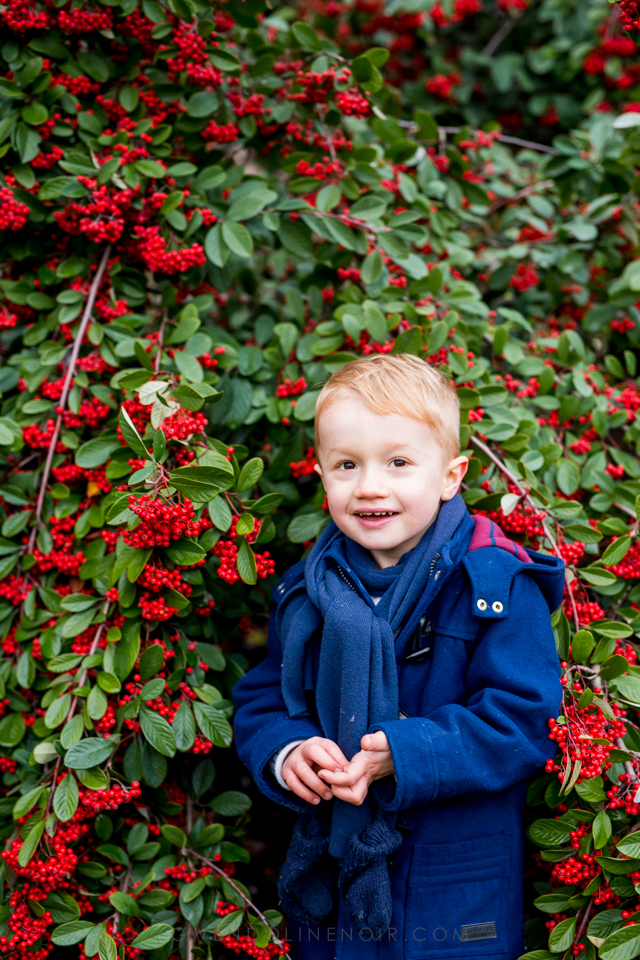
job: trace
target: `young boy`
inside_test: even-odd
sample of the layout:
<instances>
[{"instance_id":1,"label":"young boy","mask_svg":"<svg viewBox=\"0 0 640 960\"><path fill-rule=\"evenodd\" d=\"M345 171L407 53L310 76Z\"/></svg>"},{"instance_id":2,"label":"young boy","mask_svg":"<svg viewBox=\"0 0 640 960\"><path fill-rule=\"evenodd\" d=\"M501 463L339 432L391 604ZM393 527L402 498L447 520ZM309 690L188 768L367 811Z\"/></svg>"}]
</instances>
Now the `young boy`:
<instances>
[{"instance_id":1,"label":"young boy","mask_svg":"<svg viewBox=\"0 0 640 960\"><path fill-rule=\"evenodd\" d=\"M459 408L455 391L440 372L412 355L380 355L353 361L332 376L319 395L316 410L316 454L332 520L305 560L293 566L275 587L266 659L235 684L235 740L239 754L265 795L299 814L278 886L294 960L428 960L499 958L514 960L523 952L523 809L527 780L553 754L546 721L556 716L563 693L549 615L563 600L563 564L558 558L532 552L508 540L491 520L470 517L459 491L469 460L459 454Z\"/></svg>"}]
</instances>

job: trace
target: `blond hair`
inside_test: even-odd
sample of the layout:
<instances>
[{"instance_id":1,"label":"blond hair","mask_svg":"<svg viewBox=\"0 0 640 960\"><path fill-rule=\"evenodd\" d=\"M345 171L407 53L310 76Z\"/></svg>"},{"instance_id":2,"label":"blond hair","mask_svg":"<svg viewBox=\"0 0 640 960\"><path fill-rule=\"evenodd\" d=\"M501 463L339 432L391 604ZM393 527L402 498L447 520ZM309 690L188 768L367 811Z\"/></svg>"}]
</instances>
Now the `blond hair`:
<instances>
[{"instance_id":1,"label":"blond hair","mask_svg":"<svg viewBox=\"0 0 640 960\"><path fill-rule=\"evenodd\" d=\"M332 375L319 393L315 410L315 448L319 448L318 424L321 413L335 400L340 392L349 391L355 394L374 412L381 415L397 414L428 424L448 460L455 459L459 454L460 407L455 388L439 370L412 354L378 355L354 359Z\"/></svg>"}]
</instances>

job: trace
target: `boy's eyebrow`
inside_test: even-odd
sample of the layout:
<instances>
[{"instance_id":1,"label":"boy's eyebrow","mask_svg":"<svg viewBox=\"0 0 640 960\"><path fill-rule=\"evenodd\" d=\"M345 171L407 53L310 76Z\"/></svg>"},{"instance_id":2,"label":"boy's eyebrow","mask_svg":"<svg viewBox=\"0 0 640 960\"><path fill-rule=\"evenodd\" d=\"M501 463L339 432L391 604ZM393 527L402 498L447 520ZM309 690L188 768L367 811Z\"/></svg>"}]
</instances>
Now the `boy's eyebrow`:
<instances>
[{"instance_id":1,"label":"boy's eyebrow","mask_svg":"<svg viewBox=\"0 0 640 960\"><path fill-rule=\"evenodd\" d=\"M393 441L387 446L387 452L394 450L405 450L414 452L418 452L416 448L410 444L406 443L400 443ZM342 456L353 456L354 454L350 451L339 448L330 448L327 452L327 456L339 455Z\"/></svg>"}]
</instances>

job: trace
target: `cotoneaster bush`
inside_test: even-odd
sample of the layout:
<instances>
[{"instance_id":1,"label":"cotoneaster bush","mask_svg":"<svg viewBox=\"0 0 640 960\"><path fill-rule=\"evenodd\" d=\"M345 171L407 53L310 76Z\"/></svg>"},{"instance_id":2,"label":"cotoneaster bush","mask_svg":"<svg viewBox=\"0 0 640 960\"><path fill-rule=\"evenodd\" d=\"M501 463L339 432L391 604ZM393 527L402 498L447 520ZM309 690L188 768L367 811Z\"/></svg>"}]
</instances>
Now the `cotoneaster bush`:
<instances>
[{"instance_id":1,"label":"cotoneaster bush","mask_svg":"<svg viewBox=\"0 0 640 960\"><path fill-rule=\"evenodd\" d=\"M92 6L18 0L0 5L1 329L0 739L2 868L0 954L40 959L61 955L191 960L233 952L266 958L287 952L276 904L253 903L247 833L251 800L231 778L232 685L247 664L242 637L263 642L270 587L329 521L314 469L312 413L318 391L330 373L356 355L397 350L440 364L456 382L463 408L463 448L472 458L463 494L472 509L493 517L516 539L565 557L567 595L553 622L565 670L566 708L549 723L558 756L531 786L529 835L536 846L538 917L527 924L532 960L577 955L622 960L639 954L640 671L634 637L640 626L640 378L636 369L640 331L638 236L639 110L596 111L568 133L518 150L496 128L451 130L386 85L387 44L363 46L352 60L343 26L339 44L283 8L268 10L262 0L234 0L216 7L191 0L133 0ZM613 10L635 27L633 3Z\"/></svg>"},{"instance_id":2,"label":"cotoneaster bush","mask_svg":"<svg viewBox=\"0 0 640 960\"><path fill-rule=\"evenodd\" d=\"M412 108L426 109L445 125L467 123L477 126L499 122L507 135L529 136L548 143L556 133L571 130L586 117L600 112L613 113L632 108L640 99L640 71L635 40L639 15L637 0L620 3L604 0L421 0L359 0L352 4L329 0L316 0L296 6L309 22L338 42L345 56L356 57L376 43L389 49L391 56L385 67L385 77L395 88L388 91L386 106L393 113L399 100Z\"/></svg>"}]
</instances>

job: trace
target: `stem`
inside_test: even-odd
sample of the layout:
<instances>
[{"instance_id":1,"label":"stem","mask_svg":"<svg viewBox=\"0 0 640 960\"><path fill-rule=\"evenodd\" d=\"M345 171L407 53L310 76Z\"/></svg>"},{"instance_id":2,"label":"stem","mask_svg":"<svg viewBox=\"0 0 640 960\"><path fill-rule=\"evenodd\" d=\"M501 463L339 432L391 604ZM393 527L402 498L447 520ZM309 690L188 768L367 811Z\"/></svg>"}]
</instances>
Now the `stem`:
<instances>
[{"instance_id":1,"label":"stem","mask_svg":"<svg viewBox=\"0 0 640 960\"><path fill-rule=\"evenodd\" d=\"M512 144L555 155L558 155L559 151L552 147L543 144L505 135L500 134L497 139L503 142Z\"/></svg>"},{"instance_id":2,"label":"stem","mask_svg":"<svg viewBox=\"0 0 640 960\"><path fill-rule=\"evenodd\" d=\"M187 853L192 855L196 858L200 860L213 870L216 874L225 880L239 895L253 912L258 916L261 921L271 929L273 929L271 925L265 916L226 873L222 869L218 867L216 863L204 857L192 849L187 849Z\"/></svg>"},{"instance_id":3,"label":"stem","mask_svg":"<svg viewBox=\"0 0 640 960\"><path fill-rule=\"evenodd\" d=\"M165 309L160 326L157 344L157 351L154 366L154 373L157 375L160 369L161 363L161 357L163 346L164 334L166 325L168 318L168 311Z\"/></svg>"},{"instance_id":4,"label":"stem","mask_svg":"<svg viewBox=\"0 0 640 960\"><path fill-rule=\"evenodd\" d=\"M490 40L482 51L482 55L489 57L493 56L493 55L502 42L512 31L516 24L516 18L508 18L502 25Z\"/></svg>"},{"instance_id":5,"label":"stem","mask_svg":"<svg viewBox=\"0 0 640 960\"><path fill-rule=\"evenodd\" d=\"M499 198L490 205L487 212L492 213L503 206L511 203L516 200L524 198L540 190L554 186L554 181L543 181L538 183L525 187L512 196Z\"/></svg>"},{"instance_id":6,"label":"stem","mask_svg":"<svg viewBox=\"0 0 640 960\"><path fill-rule=\"evenodd\" d=\"M579 943L587 923L593 903L594 898L592 896L587 906L579 929L574 942Z\"/></svg>"},{"instance_id":7,"label":"stem","mask_svg":"<svg viewBox=\"0 0 640 960\"><path fill-rule=\"evenodd\" d=\"M521 495L537 513L538 509L531 498L529 493L521 484L518 479L506 466L497 455L492 452L489 447L475 436L471 436L471 442L486 454L504 475L508 477L516 486ZM565 579L569 595L571 602L576 630L580 629L578 614L570 584L568 580L568 571L565 567ZM550 543L557 556L560 556L558 545L554 536L544 519L540 521L546 537Z\"/></svg>"},{"instance_id":8,"label":"stem","mask_svg":"<svg viewBox=\"0 0 640 960\"><path fill-rule=\"evenodd\" d=\"M540 143L513 137L506 135L500 134L495 138L500 141L529 148L535 150L552 154L557 155L558 151L554 148ZM459 133L463 129L460 127L454 127L444 126L438 128L444 132L455 134ZM417 125L410 124L415 130Z\"/></svg>"},{"instance_id":9,"label":"stem","mask_svg":"<svg viewBox=\"0 0 640 960\"><path fill-rule=\"evenodd\" d=\"M59 404L60 411L57 417L55 426L48 450L37 503L36 516L29 540L28 552L33 553L38 526L41 520L45 496L54 456L62 424L62 414L65 408L73 379L81 346L92 312L95 301L107 264L112 244L108 244L104 251L89 291L85 308L74 342L72 351Z\"/></svg>"}]
</instances>

